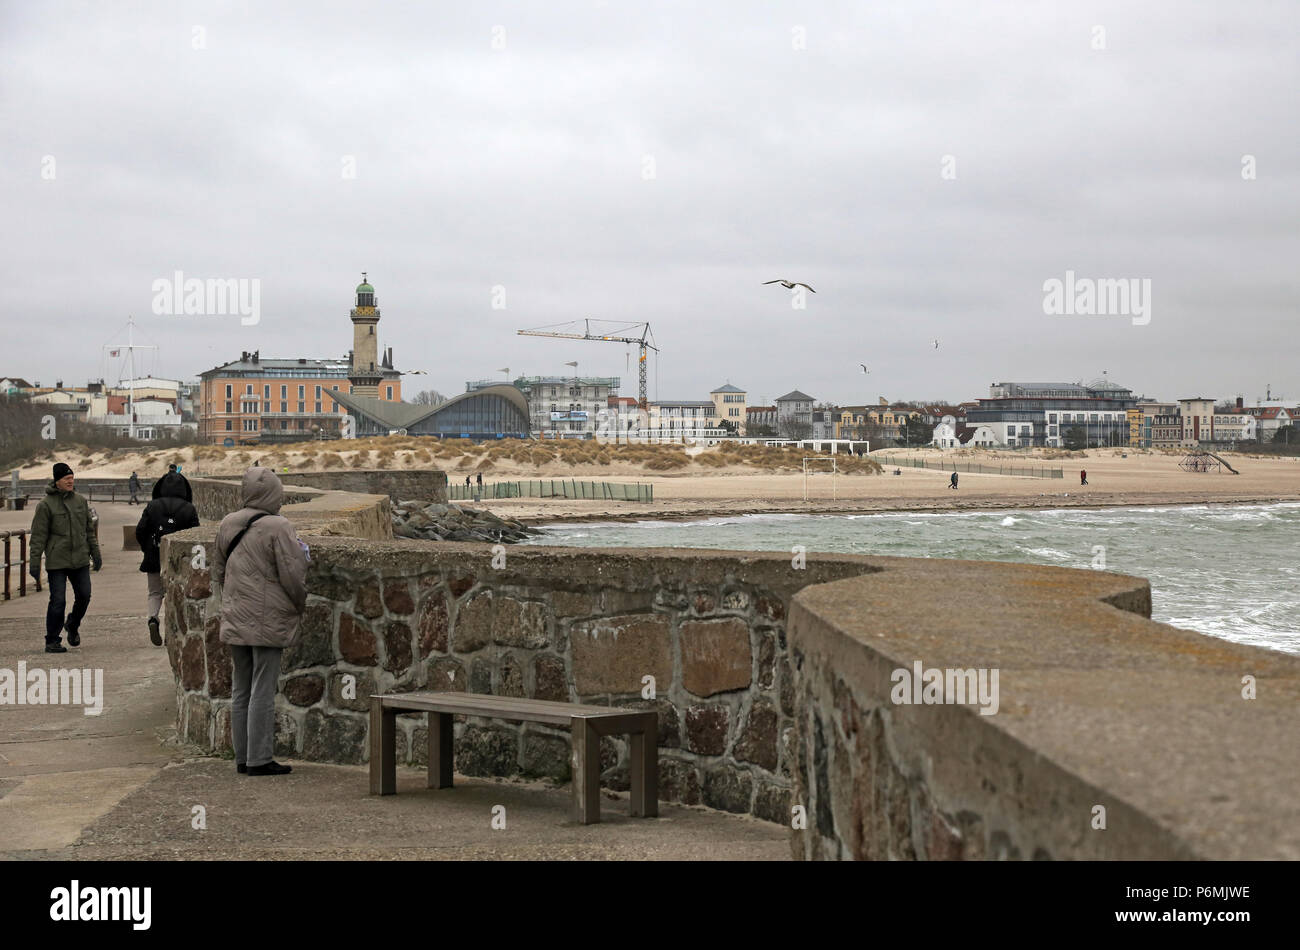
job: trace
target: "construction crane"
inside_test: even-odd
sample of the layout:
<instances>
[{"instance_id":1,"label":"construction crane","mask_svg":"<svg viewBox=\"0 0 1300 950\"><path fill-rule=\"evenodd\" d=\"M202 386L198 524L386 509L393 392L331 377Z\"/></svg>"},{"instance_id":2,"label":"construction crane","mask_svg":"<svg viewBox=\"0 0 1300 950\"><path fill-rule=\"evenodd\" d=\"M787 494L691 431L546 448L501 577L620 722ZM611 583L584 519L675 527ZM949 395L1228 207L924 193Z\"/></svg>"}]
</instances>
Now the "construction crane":
<instances>
[{"instance_id":1,"label":"construction crane","mask_svg":"<svg viewBox=\"0 0 1300 950\"><path fill-rule=\"evenodd\" d=\"M649 323L626 324L612 321L586 319L531 329L517 330L518 335L549 337L553 338L616 342L639 346L639 368L638 405L641 410L648 410L647 387L647 350L658 352ZM618 328L605 333L592 332L591 323L616 324ZM555 329L557 327L577 327L580 322L583 329L582 333ZM640 330L640 337L622 335Z\"/></svg>"}]
</instances>

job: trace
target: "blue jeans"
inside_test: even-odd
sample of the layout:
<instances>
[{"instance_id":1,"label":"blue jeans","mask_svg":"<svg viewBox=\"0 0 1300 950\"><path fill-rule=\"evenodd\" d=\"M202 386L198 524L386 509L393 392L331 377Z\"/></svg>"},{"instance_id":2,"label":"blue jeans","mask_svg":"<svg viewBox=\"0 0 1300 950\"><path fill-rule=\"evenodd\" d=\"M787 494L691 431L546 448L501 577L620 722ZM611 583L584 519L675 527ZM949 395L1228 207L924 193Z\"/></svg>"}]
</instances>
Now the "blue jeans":
<instances>
[{"instance_id":1,"label":"blue jeans","mask_svg":"<svg viewBox=\"0 0 1300 950\"><path fill-rule=\"evenodd\" d=\"M66 617L67 626L70 633L78 632L80 623L87 611L91 596L91 569L89 565L74 569L47 570L50 597L46 617L46 644L61 644L61 634L64 626L66 602L65 591L65 581L71 583L74 599L72 610Z\"/></svg>"}]
</instances>

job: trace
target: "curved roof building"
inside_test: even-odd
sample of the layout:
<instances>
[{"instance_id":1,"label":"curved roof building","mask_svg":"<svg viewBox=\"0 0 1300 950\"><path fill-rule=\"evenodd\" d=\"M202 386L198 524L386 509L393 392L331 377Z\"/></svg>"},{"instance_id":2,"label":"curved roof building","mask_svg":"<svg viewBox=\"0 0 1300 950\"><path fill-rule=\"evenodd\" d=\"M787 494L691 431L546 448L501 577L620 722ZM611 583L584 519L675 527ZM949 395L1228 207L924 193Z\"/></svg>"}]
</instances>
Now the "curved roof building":
<instances>
[{"instance_id":1,"label":"curved roof building","mask_svg":"<svg viewBox=\"0 0 1300 950\"><path fill-rule=\"evenodd\" d=\"M331 394L356 419L355 436L360 437L388 434L395 430L405 430L408 435L425 435L449 438L491 439L511 437L524 438L529 436L528 403L522 392L513 385L500 384L464 393L435 406L390 402L373 398L340 393Z\"/></svg>"}]
</instances>

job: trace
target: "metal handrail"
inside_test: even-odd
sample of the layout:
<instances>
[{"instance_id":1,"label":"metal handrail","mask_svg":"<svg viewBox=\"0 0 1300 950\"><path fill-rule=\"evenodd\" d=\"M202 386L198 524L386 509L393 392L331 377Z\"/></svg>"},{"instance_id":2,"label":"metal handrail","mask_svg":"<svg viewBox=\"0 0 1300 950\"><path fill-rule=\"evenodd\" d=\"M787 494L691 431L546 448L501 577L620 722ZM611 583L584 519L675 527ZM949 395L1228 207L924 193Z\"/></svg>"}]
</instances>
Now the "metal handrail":
<instances>
[{"instance_id":1,"label":"metal handrail","mask_svg":"<svg viewBox=\"0 0 1300 950\"><path fill-rule=\"evenodd\" d=\"M19 561L15 563L19 568L18 597L25 596L27 591L26 587L27 567L27 539L29 532L25 529L19 529L14 531L0 531L0 540L3 540L4 559L3 568L3 601L9 601L12 596L11 591L10 568L15 562L11 562L11 540L15 535L19 540ZM38 592L42 590L40 576L36 577L34 589Z\"/></svg>"}]
</instances>

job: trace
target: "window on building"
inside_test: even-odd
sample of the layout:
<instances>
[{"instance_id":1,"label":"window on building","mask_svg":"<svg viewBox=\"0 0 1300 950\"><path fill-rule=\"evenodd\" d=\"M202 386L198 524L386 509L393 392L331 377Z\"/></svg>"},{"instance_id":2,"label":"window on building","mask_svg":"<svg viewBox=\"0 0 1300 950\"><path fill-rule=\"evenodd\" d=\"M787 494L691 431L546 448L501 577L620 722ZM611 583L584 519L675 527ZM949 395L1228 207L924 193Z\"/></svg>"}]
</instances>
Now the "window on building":
<instances>
[{"instance_id":1,"label":"window on building","mask_svg":"<svg viewBox=\"0 0 1300 950\"><path fill-rule=\"evenodd\" d=\"M225 388L225 395L227 399L232 397L232 384L227 384Z\"/></svg>"},{"instance_id":2,"label":"window on building","mask_svg":"<svg viewBox=\"0 0 1300 950\"><path fill-rule=\"evenodd\" d=\"M262 411L269 413L271 410L271 402L264 402L262 405Z\"/></svg>"},{"instance_id":3,"label":"window on building","mask_svg":"<svg viewBox=\"0 0 1300 950\"><path fill-rule=\"evenodd\" d=\"M317 414L322 412L322 402L318 401L314 405L314 410Z\"/></svg>"},{"instance_id":4,"label":"window on building","mask_svg":"<svg viewBox=\"0 0 1300 950\"><path fill-rule=\"evenodd\" d=\"M305 399L305 385L298 385L298 399Z\"/></svg>"},{"instance_id":5,"label":"window on building","mask_svg":"<svg viewBox=\"0 0 1300 950\"><path fill-rule=\"evenodd\" d=\"M232 420L228 419L225 422L225 431L232 431Z\"/></svg>"},{"instance_id":6,"label":"window on building","mask_svg":"<svg viewBox=\"0 0 1300 950\"><path fill-rule=\"evenodd\" d=\"M305 402L299 401L297 404L297 413L305 413Z\"/></svg>"},{"instance_id":7,"label":"window on building","mask_svg":"<svg viewBox=\"0 0 1300 950\"><path fill-rule=\"evenodd\" d=\"M391 401L393 398L393 386L387 386L386 388L387 394L386 398Z\"/></svg>"},{"instance_id":8,"label":"window on building","mask_svg":"<svg viewBox=\"0 0 1300 950\"><path fill-rule=\"evenodd\" d=\"M232 407L233 403L229 401L225 403L225 412L228 414L233 411Z\"/></svg>"},{"instance_id":9,"label":"window on building","mask_svg":"<svg viewBox=\"0 0 1300 950\"><path fill-rule=\"evenodd\" d=\"M264 387L263 399L271 399L271 388L270 384L266 384Z\"/></svg>"},{"instance_id":10,"label":"window on building","mask_svg":"<svg viewBox=\"0 0 1300 950\"><path fill-rule=\"evenodd\" d=\"M252 384L247 384L246 389L246 395L250 395L254 393L254 389Z\"/></svg>"},{"instance_id":11,"label":"window on building","mask_svg":"<svg viewBox=\"0 0 1300 950\"><path fill-rule=\"evenodd\" d=\"M280 406L279 411L283 413L287 412L287 403L282 401L279 405Z\"/></svg>"}]
</instances>

